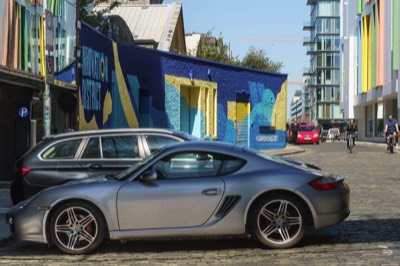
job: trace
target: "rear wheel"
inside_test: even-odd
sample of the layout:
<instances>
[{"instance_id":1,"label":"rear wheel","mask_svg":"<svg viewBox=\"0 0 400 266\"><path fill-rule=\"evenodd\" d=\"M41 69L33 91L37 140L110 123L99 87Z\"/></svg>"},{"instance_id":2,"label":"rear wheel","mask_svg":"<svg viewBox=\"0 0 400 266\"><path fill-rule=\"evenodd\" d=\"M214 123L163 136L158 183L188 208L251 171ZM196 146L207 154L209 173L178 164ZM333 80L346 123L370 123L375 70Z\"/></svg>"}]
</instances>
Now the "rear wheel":
<instances>
[{"instance_id":1,"label":"rear wheel","mask_svg":"<svg viewBox=\"0 0 400 266\"><path fill-rule=\"evenodd\" d=\"M61 250L69 254L85 254L92 251L100 245L104 237L105 223L103 218L99 211L91 205L83 202L71 202L63 205L58 208L51 219L50 230L51 238L54 244Z\"/></svg>"},{"instance_id":2,"label":"rear wheel","mask_svg":"<svg viewBox=\"0 0 400 266\"><path fill-rule=\"evenodd\" d=\"M262 199L257 204L252 215L252 223L253 229L259 241L269 248L287 248L295 246L304 237L306 230L306 214L304 205L298 199L285 195L274 195Z\"/></svg>"}]
</instances>

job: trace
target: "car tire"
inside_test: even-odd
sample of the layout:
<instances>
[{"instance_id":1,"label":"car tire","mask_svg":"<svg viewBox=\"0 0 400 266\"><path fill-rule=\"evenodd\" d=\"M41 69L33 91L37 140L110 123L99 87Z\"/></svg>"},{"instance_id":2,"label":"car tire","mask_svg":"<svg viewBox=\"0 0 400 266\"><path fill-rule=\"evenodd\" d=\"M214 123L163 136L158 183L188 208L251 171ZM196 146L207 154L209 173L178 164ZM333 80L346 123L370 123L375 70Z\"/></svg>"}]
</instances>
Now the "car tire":
<instances>
[{"instance_id":1,"label":"car tire","mask_svg":"<svg viewBox=\"0 0 400 266\"><path fill-rule=\"evenodd\" d=\"M90 204L83 202L70 202L63 205L59 206L52 217L50 224L50 233L52 242L63 252L74 255L86 254L97 248L102 242L104 238L105 226L104 218L98 210Z\"/></svg>"},{"instance_id":2,"label":"car tire","mask_svg":"<svg viewBox=\"0 0 400 266\"><path fill-rule=\"evenodd\" d=\"M306 214L304 205L300 201L293 197L286 195L271 195L260 200L256 205L252 214L252 227L256 236L261 243L267 247L276 249L279 248L289 248L294 246L302 240L306 231Z\"/></svg>"}]
</instances>

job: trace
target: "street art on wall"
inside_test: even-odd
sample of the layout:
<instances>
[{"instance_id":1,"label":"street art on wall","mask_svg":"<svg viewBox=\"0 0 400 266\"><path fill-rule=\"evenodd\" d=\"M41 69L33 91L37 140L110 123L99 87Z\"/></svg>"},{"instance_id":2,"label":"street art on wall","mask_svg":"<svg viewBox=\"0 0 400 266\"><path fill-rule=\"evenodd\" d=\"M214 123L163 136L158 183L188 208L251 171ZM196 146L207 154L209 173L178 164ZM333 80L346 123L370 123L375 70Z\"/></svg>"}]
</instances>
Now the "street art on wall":
<instances>
[{"instance_id":1,"label":"street art on wall","mask_svg":"<svg viewBox=\"0 0 400 266\"><path fill-rule=\"evenodd\" d=\"M81 41L84 48L82 55L82 75L80 94L80 129L89 129L127 127L152 127L167 128L184 131L201 138L238 143L257 149L283 148L286 144L286 119L287 75L260 71L196 59L180 55L131 46L120 46L85 25L81 31Z\"/></svg>"}]
</instances>

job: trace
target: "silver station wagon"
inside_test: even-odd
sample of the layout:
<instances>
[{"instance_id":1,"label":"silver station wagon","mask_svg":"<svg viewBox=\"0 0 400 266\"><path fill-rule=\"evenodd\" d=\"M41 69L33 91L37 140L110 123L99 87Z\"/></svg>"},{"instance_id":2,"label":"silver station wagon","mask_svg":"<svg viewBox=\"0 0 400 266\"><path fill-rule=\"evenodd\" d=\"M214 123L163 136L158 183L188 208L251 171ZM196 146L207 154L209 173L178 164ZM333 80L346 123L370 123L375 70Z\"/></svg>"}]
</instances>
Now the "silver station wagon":
<instances>
[{"instance_id":1,"label":"silver station wagon","mask_svg":"<svg viewBox=\"0 0 400 266\"><path fill-rule=\"evenodd\" d=\"M104 174L114 174L131 166L166 145L173 143L198 139L193 136L179 131L165 129L142 128L138 129L107 129L57 134L45 138L25 154L17 161L13 180L10 191L12 200L15 204L35 194L45 188L62 184L68 181L84 179Z\"/></svg>"}]
</instances>

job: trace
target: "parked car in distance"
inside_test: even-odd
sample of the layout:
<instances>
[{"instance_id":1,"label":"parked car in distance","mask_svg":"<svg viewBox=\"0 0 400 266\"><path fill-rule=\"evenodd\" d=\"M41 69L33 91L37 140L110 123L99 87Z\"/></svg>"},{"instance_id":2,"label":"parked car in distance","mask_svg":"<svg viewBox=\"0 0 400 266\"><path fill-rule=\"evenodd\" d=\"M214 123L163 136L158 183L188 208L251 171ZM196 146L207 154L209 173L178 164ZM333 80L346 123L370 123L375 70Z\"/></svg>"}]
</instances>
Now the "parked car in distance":
<instances>
[{"instance_id":1,"label":"parked car in distance","mask_svg":"<svg viewBox=\"0 0 400 266\"><path fill-rule=\"evenodd\" d=\"M61 184L71 180L83 179L100 174L114 174L123 170L131 166L166 145L173 143L197 139L191 135L178 131L165 129L143 128L137 129L107 129L88 131L83 131L53 135L45 138L21 157L16 163L14 178L11 184L10 192L12 200L14 204L35 194L39 191L45 188Z\"/></svg>"},{"instance_id":2,"label":"parked car in distance","mask_svg":"<svg viewBox=\"0 0 400 266\"><path fill-rule=\"evenodd\" d=\"M297 137L297 143L300 144L307 144L305 143L315 144L313 143L319 144L320 142L319 130L316 126L312 124L307 124L309 125L300 125L299 130Z\"/></svg>"},{"instance_id":3,"label":"parked car in distance","mask_svg":"<svg viewBox=\"0 0 400 266\"><path fill-rule=\"evenodd\" d=\"M332 141L336 141L340 140L340 130L337 128L330 128L328 131L327 136L327 140Z\"/></svg>"},{"instance_id":4,"label":"parked car in distance","mask_svg":"<svg viewBox=\"0 0 400 266\"><path fill-rule=\"evenodd\" d=\"M251 150L236 144L213 141L189 141L169 145L115 176L106 176L71 182L44 190L15 206L7 214L5 218L15 239L54 245L62 251L69 254L85 254L93 251L105 240L129 240L133 239L232 236L254 235L262 244L269 248L289 248L295 246L303 239L308 228L318 229L340 223L349 215L350 190L342 175L334 175L288 162L280 158Z\"/></svg>"}]
</instances>

